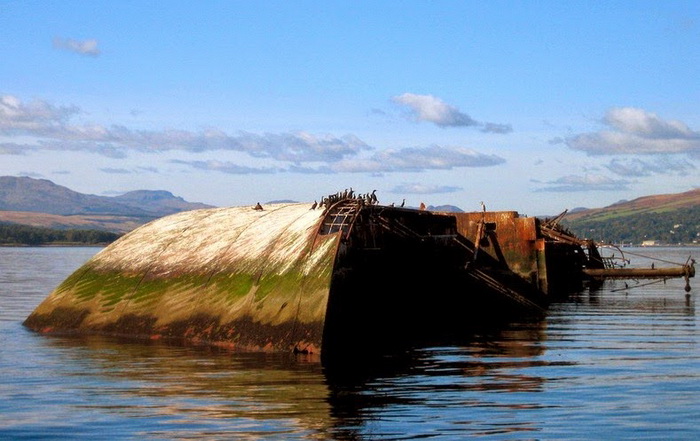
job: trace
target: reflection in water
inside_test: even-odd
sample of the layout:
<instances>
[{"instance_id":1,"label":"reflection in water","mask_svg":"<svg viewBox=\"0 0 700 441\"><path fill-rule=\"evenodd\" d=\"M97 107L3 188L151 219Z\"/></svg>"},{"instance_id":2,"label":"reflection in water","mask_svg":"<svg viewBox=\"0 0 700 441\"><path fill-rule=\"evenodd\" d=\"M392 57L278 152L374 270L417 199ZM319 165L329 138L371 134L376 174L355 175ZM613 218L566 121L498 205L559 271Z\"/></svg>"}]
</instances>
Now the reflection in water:
<instances>
[{"instance_id":1,"label":"reflection in water","mask_svg":"<svg viewBox=\"0 0 700 441\"><path fill-rule=\"evenodd\" d=\"M349 353L342 363L324 367L317 359L305 355L237 353L215 348L169 345L155 341L125 341L109 338L50 337L29 332L19 324L50 289L40 283L58 283L64 274L33 276L29 266L5 268L11 260L0 259L0 397L0 439L40 438L239 439L325 439L350 440L431 438L448 440L475 437L486 439L700 439L700 430L694 423L700 408L697 397L700 392L700 339L694 300L685 304L682 280L636 289L624 289L624 282L606 282L596 291L585 290L566 301L552 305L546 317L507 324L373 356L361 352ZM15 249L15 261L50 269L57 250L42 250L30 258ZM61 271L76 267L64 262Z\"/></svg>"},{"instance_id":2,"label":"reflection in water","mask_svg":"<svg viewBox=\"0 0 700 441\"><path fill-rule=\"evenodd\" d=\"M332 416L334 424L333 438L348 440L371 438L390 439L419 438L427 436L461 437L470 432L488 434L537 431L536 422L511 418L497 423L484 421L474 417L476 409L500 409L506 412L539 407L537 402L510 400L503 403L490 399L488 394L505 392L516 393L541 391L544 378L517 372L536 366L546 366L549 362L537 359L544 350L538 342L543 338L544 321L515 324L500 330L491 330L449 346L435 346L413 349L402 353L389 355L366 363L358 362L343 370L327 371ZM405 428L412 425L414 431L408 435ZM442 421L443 412L450 413L450 417ZM449 409L460 409L456 414Z\"/></svg>"},{"instance_id":3,"label":"reflection in water","mask_svg":"<svg viewBox=\"0 0 700 441\"><path fill-rule=\"evenodd\" d=\"M668 281L658 280L650 281L632 281L608 280L598 286L570 296L569 300L578 304L596 305L599 310L625 312L623 313L640 314L657 313L661 314L676 313L694 314L694 301L692 295L686 296L683 288L683 284L680 280ZM653 291L653 295L648 294Z\"/></svg>"},{"instance_id":4,"label":"reflection in water","mask_svg":"<svg viewBox=\"0 0 700 441\"><path fill-rule=\"evenodd\" d=\"M204 431L210 436L235 435L239 437L279 436L327 439L364 439L369 433L383 437L403 436L403 430L372 426L379 421L421 421L427 414L456 406L478 408L502 407L505 411L539 407L537 402L516 400L501 404L488 399L488 392L541 392L545 380L541 376L524 374L529 368L549 366L551 362L537 359L543 354L544 321L514 325L507 329L489 331L454 346L415 348L381 356L366 357L359 353L342 365L323 368L318 359L301 355L228 352L217 348L166 345L159 342L139 342L100 337L56 337L38 336L43 350L61 356L55 363L65 367L61 375L76 378L77 392L89 398L75 405L80 411L110 415L116 418L137 418L157 421L146 426L140 435L147 437L177 438ZM533 431L536 422L515 420L484 431ZM465 418L449 423L471 425L476 423ZM465 402L465 394L475 395Z\"/></svg>"},{"instance_id":5,"label":"reflection in water","mask_svg":"<svg viewBox=\"0 0 700 441\"><path fill-rule=\"evenodd\" d=\"M163 436L170 439L183 436L183 430L195 433L205 430L210 435L232 433L241 436L291 432L296 434L316 432L323 433L328 426L329 405L319 398L328 394L319 360L305 359L304 355L252 353L230 353L216 348L175 346L158 343L141 343L101 337L79 338L49 337L46 344L63 353L65 358L62 362L76 370L67 374L90 378L84 388L97 398L84 406L87 410L160 420L162 425L159 431L148 430L142 435Z\"/></svg>"}]
</instances>

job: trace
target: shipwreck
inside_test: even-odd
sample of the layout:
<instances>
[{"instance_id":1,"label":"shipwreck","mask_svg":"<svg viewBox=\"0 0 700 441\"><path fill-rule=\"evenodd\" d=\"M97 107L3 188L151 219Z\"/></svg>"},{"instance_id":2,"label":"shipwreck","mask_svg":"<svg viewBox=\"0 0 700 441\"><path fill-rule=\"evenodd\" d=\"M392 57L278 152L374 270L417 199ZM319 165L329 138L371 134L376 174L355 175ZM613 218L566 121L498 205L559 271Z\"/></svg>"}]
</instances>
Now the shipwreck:
<instances>
[{"instance_id":1,"label":"shipwreck","mask_svg":"<svg viewBox=\"0 0 700 441\"><path fill-rule=\"evenodd\" d=\"M546 220L522 216L515 211L458 213L441 212L379 204L374 194L355 195L351 189L324 198L320 203L284 203L188 211L161 218L135 229L99 252L52 291L25 320L24 326L42 333L95 334L179 341L249 351L289 351L327 355L364 349L451 328L458 329L508 316L542 313L553 299L579 289L585 281L620 276L620 269L612 267L599 254L595 242L579 239L560 227L557 218ZM646 276L694 278L694 261L680 267Z\"/></svg>"}]
</instances>

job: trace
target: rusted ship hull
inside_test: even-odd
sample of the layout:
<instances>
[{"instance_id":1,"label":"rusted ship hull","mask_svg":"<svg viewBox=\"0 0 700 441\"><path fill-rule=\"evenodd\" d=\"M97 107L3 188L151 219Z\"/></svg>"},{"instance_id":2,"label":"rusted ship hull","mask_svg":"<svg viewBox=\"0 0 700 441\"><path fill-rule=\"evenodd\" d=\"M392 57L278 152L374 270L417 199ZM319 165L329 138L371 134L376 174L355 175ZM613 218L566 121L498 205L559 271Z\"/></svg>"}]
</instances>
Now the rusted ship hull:
<instances>
[{"instance_id":1,"label":"rusted ship hull","mask_svg":"<svg viewBox=\"0 0 700 441\"><path fill-rule=\"evenodd\" d=\"M102 334L213 345L248 351L289 351L330 354L353 351L432 334L448 329L458 330L510 316L541 313L552 298L578 289L585 278L584 270L598 267L577 241L534 218L521 217L515 212L443 213L378 205L374 199L345 196L321 205L291 204L200 210L165 217L138 228L100 252L56 288L25 321L26 327L45 333Z\"/></svg>"},{"instance_id":2,"label":"rusted ship hull","mask_svg":"<svg viewBox=\"0 0 700 441\"><path fill-rule=\"evenodd\" d=\"M485 252L474 262L474 245L459 233L456 218L452 215L371 205L360 210L352 228L347 231L340 243L331 284L323 344L324 353L332 355L371 351L402 343L454 334L518 315L541 313L547 297L521 279L517 288L512 286L514 275L506 281L504 269ZM495 286L489 286L484 277L488 273ZM481 276L474 275L477 270L485 271Z\"/></svg>"}]
</instances>

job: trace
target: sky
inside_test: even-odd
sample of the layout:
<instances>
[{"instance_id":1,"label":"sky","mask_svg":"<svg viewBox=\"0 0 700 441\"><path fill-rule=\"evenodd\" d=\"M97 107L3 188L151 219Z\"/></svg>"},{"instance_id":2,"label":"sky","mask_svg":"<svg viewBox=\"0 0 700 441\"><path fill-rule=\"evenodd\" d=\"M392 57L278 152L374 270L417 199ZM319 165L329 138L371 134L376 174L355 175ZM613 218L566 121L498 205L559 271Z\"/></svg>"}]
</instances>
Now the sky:
<instances>
[{"instance_id":1,"label":"sky","mask_svg":"<svg viewBox=\"0 0 700 441\"><path fill-rule=\"evenodd\" d=\"M597 208L647 195L684 192L700 187L700 1L265 1L72 1L0 0L0 175L44 178L79 192L110 196L141 189L166 190L189 201L221 206L236 206L276 200L310 201L351 187L357 193L376 191L380 204L455 205L465 211L511 210L532 216L552 215L579 207Z\"/></svg>"}]
</instances>

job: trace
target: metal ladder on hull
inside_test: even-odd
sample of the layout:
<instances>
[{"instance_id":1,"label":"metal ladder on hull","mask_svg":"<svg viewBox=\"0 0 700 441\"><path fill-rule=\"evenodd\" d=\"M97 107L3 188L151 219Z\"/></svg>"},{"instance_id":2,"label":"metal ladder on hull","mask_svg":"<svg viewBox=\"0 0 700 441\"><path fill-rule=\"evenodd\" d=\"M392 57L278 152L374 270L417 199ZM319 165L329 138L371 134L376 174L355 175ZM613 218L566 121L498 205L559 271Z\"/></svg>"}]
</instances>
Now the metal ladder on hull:
<instances>
[{"instance_id":1,"label":"metal ladder on hull","mask_svg":"<svg viewBox=\"0 0 700 441\"><path fill-rule=\"evenodd\" d=\"M330 207L327 211L319 229L319 234L323 235L336 233L340 231L347 236L359 212L362 205L360 201L356 199L346 199L338 202Z\"/></svg>"}]
</instances>

